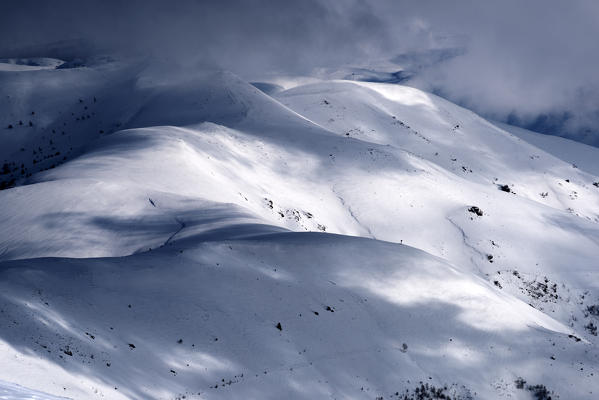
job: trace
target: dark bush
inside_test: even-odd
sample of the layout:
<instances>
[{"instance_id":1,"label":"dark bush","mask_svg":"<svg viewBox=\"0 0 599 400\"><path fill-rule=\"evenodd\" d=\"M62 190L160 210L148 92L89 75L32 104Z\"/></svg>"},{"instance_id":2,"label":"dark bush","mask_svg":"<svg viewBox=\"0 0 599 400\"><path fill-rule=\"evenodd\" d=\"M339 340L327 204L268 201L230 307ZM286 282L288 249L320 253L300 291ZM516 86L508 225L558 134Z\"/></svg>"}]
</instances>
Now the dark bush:
<instances>
[{"instance_id":1,"label":"dark bush","mask_svg":"<svg viewBox=\"0 0 599 400\"><path fill-rule=\"evenodd\" d=\"M475 214L479 216L483 216L483 212L479 207L475 206L470 206L472 207L468 208L468 211Z\"/></svg>"},{"instance_id":2,"label":"dark bush","mask_svg":"<svg viewBox=\"0 0 599 400\"><path fill-rule=\"evenodd\" d=\"M585 326L585 330L586 328L592 335L597 336L598 334L598 329L597 325L596 325L592 322L589 323L589 324Z\"/></svg>"},{"instance_id":3,"label":"dark bush","mask_svg":"<svg viewBox=\"0 0 599 400\"><path fill-rule=\"evenodd\" d=\"M551 394L545 386L543 385L537 384L539 385L530 386L530 384L527 388L532 394L535 400L550 400L552 399Z\"/></svg>"}]
</instances>

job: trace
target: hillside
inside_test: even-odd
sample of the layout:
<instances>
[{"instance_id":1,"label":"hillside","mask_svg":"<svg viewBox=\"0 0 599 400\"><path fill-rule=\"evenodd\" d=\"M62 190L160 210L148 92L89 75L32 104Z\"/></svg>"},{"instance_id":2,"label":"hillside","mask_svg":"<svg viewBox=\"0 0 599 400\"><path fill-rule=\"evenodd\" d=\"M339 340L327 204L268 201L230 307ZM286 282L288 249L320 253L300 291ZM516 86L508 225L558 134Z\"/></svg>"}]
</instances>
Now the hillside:
<instances>
[{"instance_id":1,"label":"hillside","mask_svg":"<svg viewBox=\"0 0 599 400\"><path fill-rule=\"evenodd\" d=\"M229 72L203 71L173 79L159 72L161 66L110 61L70 68L16 68L0 68L3 176L0 194L0 316L0 390L16 393L23 387L69 398L334 398L418 398L420 391L458 398L541 398L544 388L561 398L592 398L598 392L599 354L597 328L599 321L599 164L592 148L585 152L565 150L575 145L562 138L557 146L538 134L491 123L471 112L431 94L397 84L344 81L325 81L265 92L272 84L250 84Z\"/></svg>"}]
</instances>

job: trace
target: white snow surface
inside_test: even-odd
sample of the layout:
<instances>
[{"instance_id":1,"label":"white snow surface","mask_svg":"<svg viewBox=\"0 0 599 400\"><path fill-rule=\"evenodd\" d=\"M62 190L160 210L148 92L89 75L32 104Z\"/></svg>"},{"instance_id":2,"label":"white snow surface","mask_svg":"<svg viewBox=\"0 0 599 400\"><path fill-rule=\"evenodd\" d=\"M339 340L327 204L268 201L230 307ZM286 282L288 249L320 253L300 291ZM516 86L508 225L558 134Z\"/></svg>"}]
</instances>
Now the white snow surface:
<instances>
[{"instance_id":1,"label":"white snow surface","mask_svg":"<svg viewBox=\"0 0 599 400\"><path fill-rule=\"evenodd\" d=\"M212 71L168 80L146 65L110 63L90 67L0 72L2 182L6 188L0 192L0 399L195 399L245 398L340 399L416 398L421 382L455 399L533 398L536 385L544 385L555 399L593 399L599 394L599 176L598 150L493 123L434 95L401 85L347 81L315 82L264 92L227 72Z\"/></svg>"},{"instance_id":2,"label":"white snow surface","mask_svg":"<svg viewBox=\"0 0 599 400\"><path fill-rule=\"evenodd\" d=\"M62 397L58 397L50 395L46 393L28 389L19 385L14 384L2 381L0 381L0 399L5 400L63 400L68 398Z\"/></svg>"}]
</instances>

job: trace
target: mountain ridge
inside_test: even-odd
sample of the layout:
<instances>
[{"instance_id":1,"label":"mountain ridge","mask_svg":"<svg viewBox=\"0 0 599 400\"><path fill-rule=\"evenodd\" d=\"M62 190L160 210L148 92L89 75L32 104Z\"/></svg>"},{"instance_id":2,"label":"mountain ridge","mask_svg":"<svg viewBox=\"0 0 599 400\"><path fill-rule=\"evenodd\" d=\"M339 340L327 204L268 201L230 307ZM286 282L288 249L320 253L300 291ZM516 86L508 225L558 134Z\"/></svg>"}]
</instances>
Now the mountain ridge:
<instances>
[{"instance_id":1,"label":"mountain ridge","mask_svg":"<svg viewBox=\"0 0 599 400\"><path fill-rule=\"evenodd\" d=\"M517 383L519 378L569 398L586 398L599 390L593 378L599 371L596 329L599 286L595 260L599 250L599 178L577 167L548 146L546 151L437 96L394 84L336 81L310 83L266 94L228 72L203 72L175 79L134 66L110 66L63 70L0 72L0 79L27 82L26 74L96 77L80 98L74 88L63 89L75 106L97 113L69 135L51 131L54 121L62 121L64 110L47 111L48 124L32 128L23 140L2 154L17 165L23 158L17 146L54 146L58 152L75 149L52 167L15 180L14 187L0 191L0 282L3 286L0 307L6 326L0 332L1 380L69 398L179 398L293 397L365 398L415 396L420 380L455 398L527 397L533 390ZM38 108L27 94L0 121L9 122L19 110ZM107 96L95 96L90 88L105 88ZM97 131L100 121L112 130ZM118 126L106 119L118 116ZM3 138L16 130L4 129Z\"/></svg>"}]
</instances>

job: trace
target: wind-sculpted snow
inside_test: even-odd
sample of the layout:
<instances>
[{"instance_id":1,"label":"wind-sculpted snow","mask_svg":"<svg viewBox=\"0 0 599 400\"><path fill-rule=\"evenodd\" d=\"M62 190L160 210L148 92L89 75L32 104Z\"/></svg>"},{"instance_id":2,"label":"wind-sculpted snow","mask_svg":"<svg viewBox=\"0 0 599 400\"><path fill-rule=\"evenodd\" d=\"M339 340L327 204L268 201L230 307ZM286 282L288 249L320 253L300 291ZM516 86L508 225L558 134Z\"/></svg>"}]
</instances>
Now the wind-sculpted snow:
<instances>
[{"instance_id":1,"label":"wind-sculpted snow","mask_svg":"<svg viewBox=\"0 0 599 400\"><path fill-rule=\"evenodd\" d=\"M597 392L599 301L599 178L593 175L597 163L586 152L578 169L574 154L516 136L447 101L415 89L389 84L330 81L271 91L272 97L229 73L203 72L194 77L163 78L139 66L108 64L103 66L0 73L15 98L4 100L11 111L0 120L18 124L3 131L5 165L2 177L10 188L0 191L0 320L0 380L69 398L381 398L415 398L423 392L462 398L526 397L544 390L562 398L592 398ZM19 112L35 107L33 126L18 126ZM44 82L37 91L28 87L28 82ZM59 125L78 127L63 135ZM51 81L78 85L51 85Z\"/></svg>"}]
</instances>

